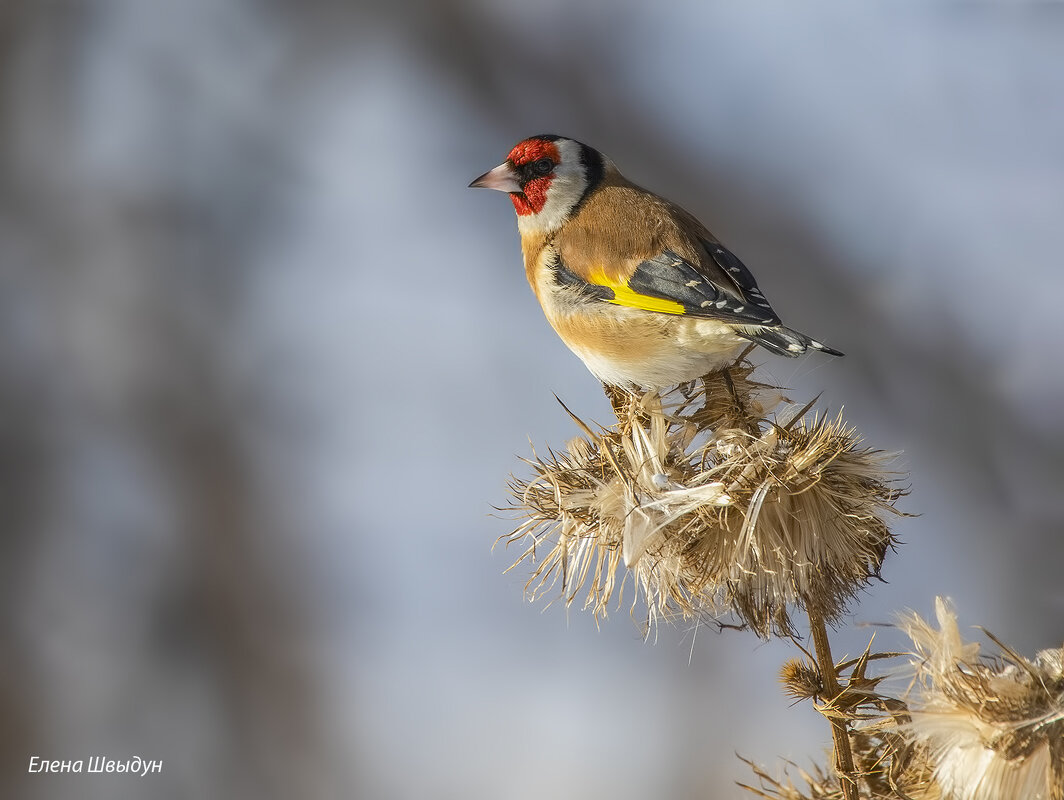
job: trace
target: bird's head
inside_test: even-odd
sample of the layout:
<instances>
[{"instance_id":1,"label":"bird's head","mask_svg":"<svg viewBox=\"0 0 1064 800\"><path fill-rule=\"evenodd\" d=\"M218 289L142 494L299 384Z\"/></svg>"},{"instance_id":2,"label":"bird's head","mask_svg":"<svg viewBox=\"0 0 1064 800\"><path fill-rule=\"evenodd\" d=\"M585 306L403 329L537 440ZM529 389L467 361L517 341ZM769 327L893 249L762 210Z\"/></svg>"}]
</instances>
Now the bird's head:
<instances>
[{"instance_id":1,"label":"bird's head","mask_svg":"<svg viewBox=\"0 0 1064 800\"><path fill-rule=\"evenodd\" d=\"M474 180L469 187L494 189L508 192L518 216L518 224L522 234L548 233L559 228L600 181L611 162L594 149L577 141L553 135L539 135L521 141L510 152L505 162Z\"/></svg>"}]
</instances>

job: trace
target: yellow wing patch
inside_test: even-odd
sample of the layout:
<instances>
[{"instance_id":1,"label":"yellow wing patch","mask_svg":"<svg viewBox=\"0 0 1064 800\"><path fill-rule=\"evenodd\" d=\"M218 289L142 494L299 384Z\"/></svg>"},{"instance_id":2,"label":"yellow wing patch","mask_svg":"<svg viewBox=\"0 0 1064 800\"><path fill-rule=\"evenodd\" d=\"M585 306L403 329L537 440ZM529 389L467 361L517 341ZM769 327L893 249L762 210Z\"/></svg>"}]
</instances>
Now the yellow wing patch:
<instances>
[{"instance_id":1,"label":"yellow wing patch","mask_svg":"<svg viewBox=\"0 0 1064 800\"><path fill-rule=\"evenodd\" d=\"M684 307L681 303L665 299L642 294L630 288L626 282L619 282L607 276L600 267L589 274L589 283L610 288L615 295L609 302L623 306L662 313L681 315L686 313Z\"/></svg>"}]
</instances>

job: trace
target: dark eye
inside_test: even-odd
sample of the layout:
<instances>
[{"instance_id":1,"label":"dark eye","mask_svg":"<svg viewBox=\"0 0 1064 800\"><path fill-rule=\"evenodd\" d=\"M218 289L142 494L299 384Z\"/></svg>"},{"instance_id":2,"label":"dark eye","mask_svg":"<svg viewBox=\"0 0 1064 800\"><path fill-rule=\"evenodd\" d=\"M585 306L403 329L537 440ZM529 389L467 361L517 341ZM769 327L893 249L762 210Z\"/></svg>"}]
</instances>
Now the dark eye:
<instances>
[{"instance_id":1,"label":"dark eye","mask_svg":"<svg viewBox=\"0 0 1064 800\"><path fill-rule=\"evenodd\" d=\"M552 159L546 157L537 160L532 165L534 173L538 176L543 176L548 174L553 170L555 165Z\"/></svg>"}]
</instances>

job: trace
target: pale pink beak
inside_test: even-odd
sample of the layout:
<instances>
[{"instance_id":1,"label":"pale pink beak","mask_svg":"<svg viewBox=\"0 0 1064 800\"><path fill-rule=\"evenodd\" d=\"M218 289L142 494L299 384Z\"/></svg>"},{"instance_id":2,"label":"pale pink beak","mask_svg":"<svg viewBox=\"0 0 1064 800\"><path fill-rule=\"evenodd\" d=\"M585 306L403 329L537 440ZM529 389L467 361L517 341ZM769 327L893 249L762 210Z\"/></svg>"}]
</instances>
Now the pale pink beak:
<instances>
[{"instance_id":1,"label":"pale pink beak","mask_svg":"<svg viewBox=\"0 0 1064 800\"><path fill-rule=\"evenodd\" d=\"M508 163L504 163L480 176L469 184L469 188L486 188L513 193L522 191L517 174Z\"/></svg>"}]
</instances>

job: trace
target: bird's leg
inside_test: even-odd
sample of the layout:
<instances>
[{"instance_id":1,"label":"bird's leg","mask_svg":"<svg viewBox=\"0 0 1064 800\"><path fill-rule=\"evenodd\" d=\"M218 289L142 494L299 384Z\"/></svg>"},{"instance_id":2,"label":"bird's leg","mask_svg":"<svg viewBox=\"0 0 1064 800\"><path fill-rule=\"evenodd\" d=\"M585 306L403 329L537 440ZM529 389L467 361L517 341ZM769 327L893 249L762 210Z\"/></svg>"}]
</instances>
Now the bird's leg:
<instances>
[{"instance_id":1,"label":"bird's leg","mask_svg":"<svg viewBox=\"0 0 1064 800\"><path fill-rule=\"evenodd\" d=\"M606 395L610 402L615 415L619 421L628 416L628 409L632 401L632 397L625 389L609 384L603 383L603 388Z\"/></svg>"},{"instance_id":2,"label":"bird's leg","mask_svg":"<svg viewBox=\"0 0 1064 800\"><path fill-rule=\"evenodd\" d=\"M631 430L632 425L638 422L643 425L649 418L648 414L641 402L643 395L636 389L629 390L620 387L603 384L605 392L611 403L615 415L618 421L618 430L623 433Z\"/></svg>"},{"instance_id":3,"label":"bird's leg","mask_svg":"<svg viewBox=\"0 0 1064 800\"><path fill-rule=\"evenodd\" d=\"M746 406L739 396L730 372L729 368L726 367L721 370L721 374L733 402L737 421L741 427L751 434L754 438L758 438L761 434L760 427L756 421L752 419Z\"/></svg>"},{"instance_id":4,"label":"bird's leg","mask_svg":"<svg viewBox=\"0 0 1064 800\"><path fill-rule=\"evenodd\" d=\"M736 410L741 414L746 411L740 399L732 377L728 368L722 368L721 374L726 387L733 401Z\"/></svg>"}]
</instances>

